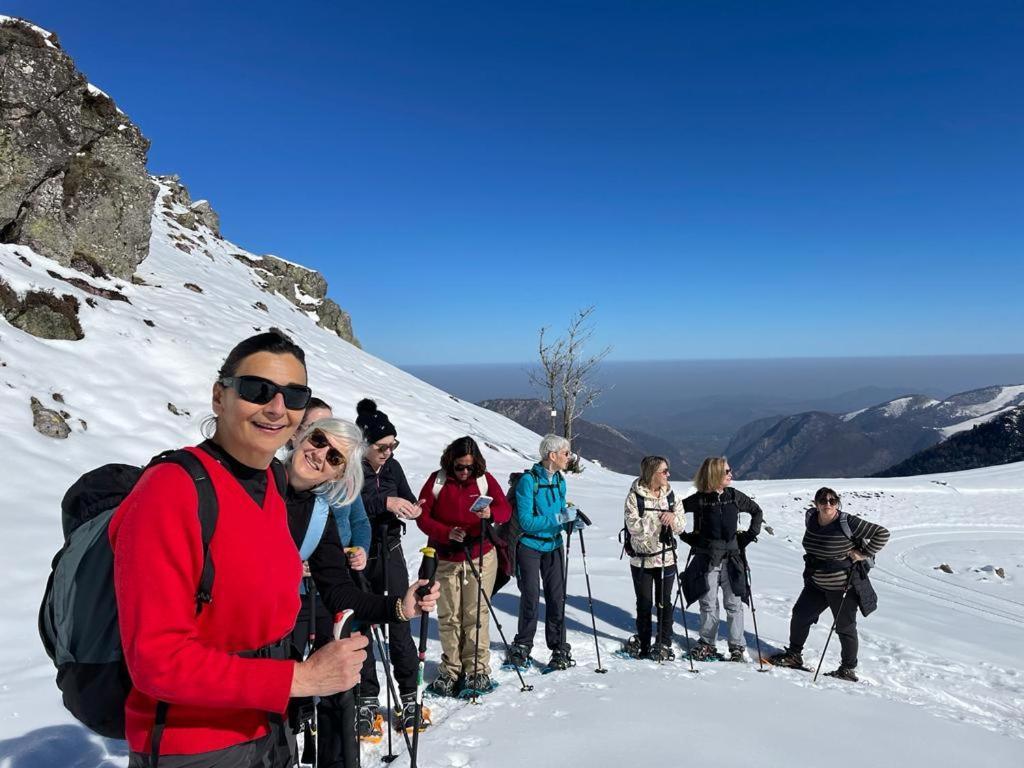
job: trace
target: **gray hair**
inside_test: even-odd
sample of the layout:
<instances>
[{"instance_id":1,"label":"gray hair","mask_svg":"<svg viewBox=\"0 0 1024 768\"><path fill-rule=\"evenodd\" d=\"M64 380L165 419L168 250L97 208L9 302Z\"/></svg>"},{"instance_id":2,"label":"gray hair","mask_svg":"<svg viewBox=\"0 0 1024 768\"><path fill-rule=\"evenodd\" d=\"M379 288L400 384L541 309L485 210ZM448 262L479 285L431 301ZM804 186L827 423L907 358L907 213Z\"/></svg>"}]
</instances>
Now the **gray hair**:
<instances>
[{"instance_id":1,"label":"gray hair","mask_svg":"<svg viewBox=\"0 0 1024 768\"><path fill-rule=\"evenodd\" d=\"M341 419L328 418L318 420L308 425L295 439L295 447L299 446L317 429L327 434L343 446L343 453L346 460L345 470L342 476L337 480L325 482L313 489L314 493L325 498L330 506L343 506L353 503L362 490L364 478L362 463L363 452L367 448L361 429L351 422ZM295 452L293 448L282 455L282 460L287 467Z\"/></svg>"},{"instance_id":2,"label":"gray hair","mask_svg":"<svg viewBox=\"0 0 1024 768\"><path fill-rule=\"evenodd\" d=\"M556 453L570 449L570 442L564 437L553 434L548 434L543 437L539 447L540 460L543 461L548 457L549 453Z\"/></svg>"}]
</instances>

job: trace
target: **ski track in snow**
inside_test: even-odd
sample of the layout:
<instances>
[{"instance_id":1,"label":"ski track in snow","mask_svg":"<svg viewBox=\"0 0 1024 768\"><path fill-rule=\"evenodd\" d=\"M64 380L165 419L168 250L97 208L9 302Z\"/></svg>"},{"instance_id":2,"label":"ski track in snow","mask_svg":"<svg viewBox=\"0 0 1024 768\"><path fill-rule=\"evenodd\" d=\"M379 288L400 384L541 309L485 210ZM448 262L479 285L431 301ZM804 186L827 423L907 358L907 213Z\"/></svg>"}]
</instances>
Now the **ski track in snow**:
<instances>
[{"instance_id":1,"label":"ski track in snow","mask_svg":"<svg viewBox=\"0 0 1024 768\"><path fill-rule=\"evenodd\" d=\"M549 675L524 673L534 690L524 693L514 672L499 669L504 647L491 626L491 666L501 686L478 703L428 698L435 724L421 735L421 766L522 766L524 751L552 765L614 765L708 759L719 765L748 765L753 753L763 765L816 765L827 751L835 768L871 765L1015 765L1024 753L1024 677L1019 659L1024 642L1024 464L918 478L736 482L762 506L774 536L764 532L749 552L761 647L768 654L786 644L790 611L801 586L803 513L821 484L839 489L847 510L888 527L894 534L872 574L880 599L877 613L859 621L861 685L775 668L760 675L750 611L745 616L751 664L701 663L695 676L683 656L682 616L676 611L676 661L661 665L622 659L612 655L633 631L634 599L627 561L618 560L622 505L632 479L588 463L583 475L569 477L569 496L596 521L585 533L603 675L599 675L578 538L572 542L566 627L578 667ZM401 461L415 491L435 467L443 445L463 433L480 439L492 473L501 481L533 462L539 437L504 418L453 397L320 330L285 298L260 291L251 269L232 257L245 251L204 231L208 244L183 254L168 239L181 228L156 215L150 256L138 269L148 286L94 279L95 284L120 284L132 303L101 301L85 306L86 293L46 275L70 271L22 246L0 245L0 270L19 292L33 286L79 297L86 338L78 342L39 341L0 321L0 425L8 445L0 503L4 534L0 539L6 586L0 599L0 768L103 768L127 765L125 744L96 738L75 723L61 706L52 668L35 633L36 611L52 555L60 545L59 501L65 489L86 469L110 461L142 462L161 449L197 442L214 372L231 344L270 324L290 330L307 352L311 385L349 419L358 398L372 395L399 428ZM70 411L73 434L64 442L43 438L32 429L28 400ZM825 712L841 717L854 732L870 731L854 748L836 753L834 729L807 727ZM508 639L515 635L517 595L514 583L495 596L496 609ZM815 666L829 629L827 614L810 634L805 659ZM412 573L423 537L413 525L403 547ZM364 766L381 766L385 745L363 746ZM441 650L432 626L426 677L432 679ZM823 672L838 664L839 641L831 639ZM691 642L696 640L696 605L685 611ZM546 662L542 626L538 631L533 655ZM622 730L635 727L643 752ZM942 561L953 565L953 575L933 570ZM185 281L202 286L202 296L183 288ZM404 739L396 733L395 752L405 755ZM984 568L1005 567L1005 580ZM691 490L678 481L676 494ZM185 415L167 411L171 402Z\"/></svg>"}]
</instances>

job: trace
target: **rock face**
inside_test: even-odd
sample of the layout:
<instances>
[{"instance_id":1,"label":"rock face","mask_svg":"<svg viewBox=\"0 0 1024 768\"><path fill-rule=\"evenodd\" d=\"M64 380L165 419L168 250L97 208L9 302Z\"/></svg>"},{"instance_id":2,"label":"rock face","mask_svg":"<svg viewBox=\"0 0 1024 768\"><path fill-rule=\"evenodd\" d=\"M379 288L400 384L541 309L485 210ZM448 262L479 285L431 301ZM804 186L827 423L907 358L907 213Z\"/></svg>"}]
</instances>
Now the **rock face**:
<instances>
[{"instance_id":1,"label":"rock face","mask_svg":"<svg viewBox=\"0 0 1024 768\"><path fill-rule=\"evenodd\" d=\"M70 267L73 260L88 263L103 272L127 279L148 253L151 215L157 191L145 168L149 143L106 94L89 85L51 34L18 20L0 19L0 242L23 244Z\"/></svg>"},{"instance_id":2,"label":"rock face","mask_svg":"<svg viewBox=\"0 0 1024 768\"><path fill-rule=\"evenodd\" d=\"M44 291L29 291L22 298L4 281L0 278L0 313L12 325L39 338L62 340L81 340L84 336L78 317L79 303L76 298L66 295L60 296Z\"/></svg>"},{"instance_id":3,"label":"rock face","mask_svg":"<svg viewBox=\"0 0 1024 768\"><path fill-rule=\"evenodd\" d=\"M271 255L265 255L255 258L240 254L234 254L235 259L252 268L262 282L263 289L271 293L279 293L293 303L300 309L315 316L320 326L335 333L340 337L356 346L361 346L354 335L351 318L337 303L326 297L327 287L326 279L320 273Z\"/></svg>"}]
</instances>

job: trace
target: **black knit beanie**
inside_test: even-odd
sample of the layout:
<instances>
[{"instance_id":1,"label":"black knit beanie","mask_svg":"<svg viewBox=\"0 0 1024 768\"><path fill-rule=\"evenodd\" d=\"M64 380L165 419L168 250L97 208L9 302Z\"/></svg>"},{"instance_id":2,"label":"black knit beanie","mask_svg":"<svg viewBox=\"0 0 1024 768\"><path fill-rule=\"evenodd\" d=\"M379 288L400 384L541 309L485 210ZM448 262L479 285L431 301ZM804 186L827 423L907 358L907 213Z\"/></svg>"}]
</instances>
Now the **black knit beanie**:
<instances>
[{"instance_id":1,"label":"black knit beanie","mask_svg":"<svg viewBox=\"0 0 1024 768\"><path fill-rule=\"evenodd\" d=\"M384 412L379 411L375 402L370 399L363 399L356 405L357 415L356 423L362 430L366 441L371 444L378 442L382 438L390 435L397 437L397 431Z\"/></svg>"}]
</instances>

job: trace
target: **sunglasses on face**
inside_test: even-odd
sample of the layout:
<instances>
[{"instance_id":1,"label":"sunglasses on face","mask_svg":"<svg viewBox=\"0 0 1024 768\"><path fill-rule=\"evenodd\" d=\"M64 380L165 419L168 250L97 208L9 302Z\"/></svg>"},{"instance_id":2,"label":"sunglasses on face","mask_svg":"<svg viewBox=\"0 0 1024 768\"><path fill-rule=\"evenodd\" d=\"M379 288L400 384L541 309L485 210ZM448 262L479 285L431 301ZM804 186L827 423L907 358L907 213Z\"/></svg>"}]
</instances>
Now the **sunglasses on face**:
<instances>
[{"instance_id":1,"label":"sunglasses on face","mask_svg":"<svg viewBox=\"0 0 1024 768\"><path fill-rule=\"evenodd\" d=\"M290 410L301 410L306 407L311 397L311 389L307 386L291 384L287 385L279 385L267 379L257 376L244 375L238 376L223 377L218 381L223 387L235 389L239 397L247 402L260 405L270 403L278 393L282 394L285 407Z\"/></svg>"},{"instance_id":2,"label":"sunglasses on face","mask_svg":"<svg viewBox=\"0 0 1024 768\"><path fill-rule=\"evenodd\" d=\"M469 472L473 470L473 464L454 464L453 466L454 472Z\"/></svg>"},{"instance_id":3,"label":"sunglasses on face","mask_svg":"<svg viewBox=\"0 0 1024 768\"><path fill-rule=\"evenodd\" d=\"M397 439L394 442L387 444L374 443L372 447L380 454L384 454L390 451L393 452L397 449L400 443Z\"/></svg>"},{"instance_id":4,"label":"sunglasses on face","mask_svg":"<svg viewBox=\"0 0 1024 768\"><path fill-rule=\"evenodd\" d=\"M657 471L658 474L664 475L668 475L670 474L670 470L666 468Z\"/></svg>"},{"instance_id":5,"label":"sunglasses on face","mask_svg":"<svg viewBox=\"0 0 1024 768\"><path fill-rule=\"evenodd\" d=\"M734 473L733 472L731 468L727 468L725 471L725 474L730 476Z\"/></svg>"},{"instance_id":6,"label":"sunglasses on face","mask_svg":"<svg viewBox=\"0 0 1024 768\"><path fill-rule=\"evenodd\" d=\"M311 446L317 449L329 448L325 457L328 464L334 467L347 465L347 461L341 452L331 445L325 433L319 429L315 429L307 439Z\"/></svg>"},{"instance_id":7,"label":"sunglasses on face","mask_svg":"<svg viewBox=\"0 0 1024 768\"><path fill-rule=\"evenodd\" d=\"M827 506L837 506L839 503L839 499L834 497L824 497L826 498L819 499L817 503Z\"/></svg>"}]
</instances>

